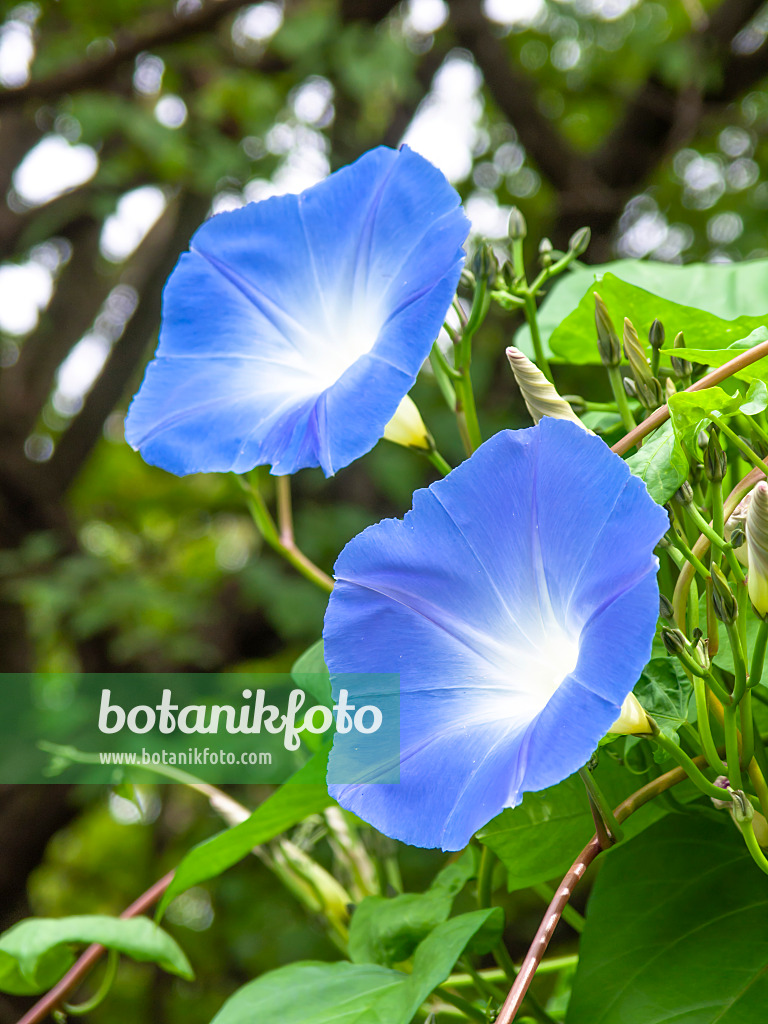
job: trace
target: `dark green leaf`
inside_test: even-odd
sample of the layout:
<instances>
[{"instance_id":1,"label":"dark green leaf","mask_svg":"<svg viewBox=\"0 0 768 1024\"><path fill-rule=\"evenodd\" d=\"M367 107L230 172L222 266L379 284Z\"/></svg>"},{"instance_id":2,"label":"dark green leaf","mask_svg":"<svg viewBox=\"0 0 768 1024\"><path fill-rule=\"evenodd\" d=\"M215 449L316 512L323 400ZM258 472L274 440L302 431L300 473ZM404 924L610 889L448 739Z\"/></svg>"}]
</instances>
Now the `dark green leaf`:
<instances>
[{"instance_id":1,"label":"dark green leaf","mask_svg":"<svg viewBox=\"0 0 768 1024\"><path fill-rule=\"evenodd\" d=\"M311 814L318 813L333 803L324 780L327 766L328 750L313 756L290 780L268 798L242 823L216 835L195 847L180 862L173 879L158 908L157 919L161 918L171 900L191 887L219 875L244 857L256 846L266 842L295 825Z\"/></svg>"},{"instance_id":2,"label":"dark green leaf","mask_svg":"<svg viewBox=\"0 0 768 1024\"><path fill-rule=\"evenodd\" d=\"M480 841L494 850L507 868L509 890L521 889L562 875L595 831L583 782L575 774L554 787L538 793L526 794L520 806L503 812L477 834ZM602 750L595 776L611 806L615 806L649 780L644 776L630 773L613 759L607 750ZM635 834L666 813L666 809L656 803L646 805L630 817L623 828L627 838Z\"/></svg>"},{"instance_id":3,"label":"dark green leaf","mask_svg":"<svg viewBox=\"0 0 768 1024\"><path fill-rule=\"evenodd\" d=\"M0 935L0 990L17 995L30 995L42 992L53 986L73 964L75 958L70 946L97 943L126 954L135 960L154 963L171 973L191 980L195 975L183 951L168 934L147 918L122 919L103 915L84 915L56 919L42 918L28 918Z\"/></svg>"},{"instance_id":4,"label":"dark green leaf","mask_svg":"<svg viewBox=\"0 0 768 1024\"><path fill-rule=\"evenodd\" d=\"M455 863L447 865L438 875L426 893L403 894L390 898L370 896L363 900L353 913L349 938L349 954L352 961L358 963L376 963L387 966L407 959L429 932L448 918L454 898L464 885L475 873L473 850L469 849Z\"/></svg>"},{"instance_id":5,"label":"dark green leaf","mask_svg":"<svg viewBox=\"0 0 768 1024\"><path fill-rule=\"evenodd\" d=\"M676 740L678 730L687 719L688 709L693 689L691 683L679 664L674 658L652 659L644 670L639 681L634 688L634 693L645 710L653 717L662 733L671 739Z\"/></svg>"},{"instance_id":6,"label":"dark green leaf","mask_svg":"<svg viewBox=\"0 0 768 1024\"><path fill-rule=\"evenodd\" d=\"M661 505L670 498L687 477L689 469L688 462L670 423L666 422L647 438L637 453L629 457L626 461L633 474L644 481L651 497Z\"/></svg>"},{"instance_id":7,"label":"dark green leaf","mask_svg":"<svg viewBox=\"0 0 768 1024\"><path fill-rule=\"evenodd\" d=\"M768 884L748 854L738 833L725 813L720 822L704 817L674 815L660 822L633 841L612 851L598 876L590 900L572 997L567 1017L568 1024L750 1024L764 1024L768 999L766 952L768 945Z\"/></svg>"},{"instance_id":8,"label":"dark green leaf","mask_svg":"<svg viewBox=\"0 0 768 1024\"><path fill-rule=\"evenodd\" d=\"M503 916L500 907L461 915L438 926L416 951L412 973L408 974L371 964L333 963L298 963L269 973L244 986L227 1001L214 1019L213 1024L324 1024L409 1024L419 1007L434 989L448 977L454 965L474 936L491 926L497 931Z\"/></svg>"}]
</instances>

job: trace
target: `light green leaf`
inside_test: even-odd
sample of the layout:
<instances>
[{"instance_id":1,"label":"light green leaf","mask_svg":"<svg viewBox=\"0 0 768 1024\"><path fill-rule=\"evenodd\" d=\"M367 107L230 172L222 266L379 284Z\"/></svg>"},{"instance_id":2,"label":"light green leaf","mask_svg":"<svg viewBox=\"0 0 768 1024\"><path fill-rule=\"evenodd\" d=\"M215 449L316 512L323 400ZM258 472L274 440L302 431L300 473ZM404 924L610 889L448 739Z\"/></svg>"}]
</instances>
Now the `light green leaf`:
<instances>
[{"instance_id":1,"label":"light green leaf","mask_svg":"<svg viewBox=\"0 0 768 1024\"><path fill-rule=\"evenodd\" d=\"M183 951L169 935L146 917L124 919L101 915L83 915L56 919L42 918L27 918L0 935L0 991L18 995L32 995L45 991L57 983L76 960L70 946L97 943L125 954L138 961L155 963L170 973L189 979L195 976Z\"/></svg>"},{"instance_id":2,"label":"light green leaf","mask_svg":"<svg viewBox=\"0 0 768 1024\"><path fill-rule=\"evenodd\" d=\"M690 344L693 338L685 339L690 343L673 353L680 358L705 364L711 367L718 367L758 344L768 340L768 328L760 327L751 332L747 337L733 341L728 346L709 348L700 348ZM762 380L768 376L768 355L763 357L740 370L734 376L744 380ZM665 353L667 362L671 353Z\"/></svg>"},{"instance_id":3,"label":"light green leaf","mask_svg":"<svg viewBox=\"0 0 768 1024\"><path fill-rule=\"evenodd\" d=\"M330 678L330 674L324 661L324 641L320 639L304 652L293 665L291 671L291 677L297 685L308 692L322 704L329 707L333 706Z\"/></svg>"},{"instance_id":4,"label":"light green leaf","mask_svg":"<svg viewBox=\"0 0 768 1024\"><path fill-rule=\"evenodd\" d=\"M315 755L278 790L269 797L242 823L216 835L193 848L181 861L157 911L157 920L161 918L172 899L191 887L219 875L245 857L254 847L266 842L297 824L309 815L320 812L333 803L325 784L328 750Z\"/></svg>"},{"instance_id":5,"label":"light green leaf","mask_svg":"<svg viewBox=\"0 0 768 1024\"><path fill-rule=\"evenodd\" d=\"M647 437L637 453L629 457L626 461L632 473L644 481L651 497L659 504L666 502L686 479L689 469L688 462L676 436L672 424L668 421Z\"/></svg>"},{"instance_id":6,"label":"light green leaf","mask_svg":"<svg viewBox=\"0 0 768 1024\"><path fill-rule=\"evenodd\" d=\"M415 954L412 973L408 974L371 964L335 963L299 963L270 972L244 986L225 1003L211 1024L320 1024L409 1024L417 1010L434 989L447 978L456 962L475 936L492 926L497 935L503 913L499 907L458 916L438 926L419 946Z\"/></svg>"},{"instance_id":7,"label":"light green leaf","mask_svg":"<svg viewBox=\"0 0 768 1024\"><path fill-rule=\"evenodd\" d=\"M724 813L720 822L703 816L672 815L629 843L612 850L598 876L590 900L567 1024L747 1024L764 1024L768 999L766 952L768 945L768 884L746 850L742 839Z\"/></svg>"},{"instance_id":8,"label":"light green leaf","mask_svg":"<svg viewBox=\"0 0 768 1024\"><path fill-rule=\"evenodd\" d=\"M669 346L676 332L683 330L689 345L695 344L697 349L720 350L767 323L768 259L726 265L696 264L677 266L652 261L620 260L599 266L577 266L555 281L539 311L538 322L545 348L557 358L575 363L599 363L595 333L593 291L597 289L606 302L619 334L625 315L632 320L641 337L646 337L651 323L657 316L665 324ZM530 355L530 333L526 325L515 335L515 345ZM693 357L712 365L721 365L705 357ZM670 350L664 349L667 361Z\"/></svg>"},{"instance_id":9,"label":"light green leaf","mask_svg":"<svg viewBox=\"0 0 768 1024\"><path fill-rule=\"evenodd\" d=\"M754 380L745 395L738 391L731 393L718 386L694 392L681 392L669 397L668 405L675 436L691 450L695 448L698 433L713 421L722 417L726 418L739 412L750 415L762 412L768 404L768 393L764 381Z\"/></svg>"},{"instance_id":10,"label":"light green leaf","mask_svg":"<svg viewBox=\"0 0 768 1024\"><path fill-rule=\"evenodd\" d=\"M359 904L352 917L349 939L349 957L355 963L377 963L388 967L410 957L417 945L439 924L447 920L455 897L464 885L475 873L474 853L470 847L455 863L447 865L438 875L427 892L402 894L391 898L370 895Z\"/></svg>"}]
</instances>

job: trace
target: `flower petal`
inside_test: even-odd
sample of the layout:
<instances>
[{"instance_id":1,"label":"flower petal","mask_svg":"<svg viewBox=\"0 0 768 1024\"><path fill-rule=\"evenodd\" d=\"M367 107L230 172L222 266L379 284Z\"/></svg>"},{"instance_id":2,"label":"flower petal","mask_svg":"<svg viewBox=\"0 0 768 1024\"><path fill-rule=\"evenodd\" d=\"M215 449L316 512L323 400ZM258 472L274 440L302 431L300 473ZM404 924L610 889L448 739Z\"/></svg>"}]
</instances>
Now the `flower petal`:
<instances>
[{"instance_id":1,"label":"flower petal","mask_svg":"<svg viewBox=\"0 0 768 1024\"><path fill-rule=\"evenodd\" d=\"M456 192L436 168L405 147L399 151L380 147L298 196L277 197L211 218L196 233L165 287L160 345L126 421L126 438L150 462L174 472L245 470L267 462L278 475L319 464L328 476L369 450L377 442L428 354L455 291L463 260L462 244L469 229ZM216 437L209 417L215 408Z\"/></svg>"},{"instance_id":2,"label":"flower petal","mask_svg":"<svg viewBox=\"0 0 768 1024\"><path fill-rule=\"evenodd\" d=\"M401 783L332 785L335 799L387 834L417 845L460 849L474 832L527 791L545 789L583 765L614 720L649 656L659 602L653 546L667 528L667 516L604 443L571 423L546 419L532 429L498 433L447 478L414 495L414 507L402 520L387 520L365 531L344 548L335 568L337 582L328 606L324 632L326 661L332 673L400 673ZM333 745L348 759L351 740L338 734ZM376 778L377 766L366 776L359 770L354 778Z\"/></svg>"}]
</instances>

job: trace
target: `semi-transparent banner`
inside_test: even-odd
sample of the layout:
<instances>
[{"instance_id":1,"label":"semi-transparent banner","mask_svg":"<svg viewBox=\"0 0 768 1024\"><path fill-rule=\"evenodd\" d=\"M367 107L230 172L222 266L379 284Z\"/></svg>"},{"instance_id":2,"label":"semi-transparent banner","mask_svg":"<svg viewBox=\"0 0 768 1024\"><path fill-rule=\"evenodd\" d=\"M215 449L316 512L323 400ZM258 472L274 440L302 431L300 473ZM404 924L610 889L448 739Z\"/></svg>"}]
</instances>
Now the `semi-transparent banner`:
<instances>
[{"instance_id":1,"label":"semi-transparent banner","mask_svg":"<svg viewBox=\"0 0 768 1024\"><path fill-rule=\"evenodd\" d=\"M328 780L336 784L399 782L399 676L388 674L339 676L333 697L327 675L301 674L300 681L286 674L124 673L5 674L0 674L0 784L54 782L71 783L166 782L199 780L219 785L227 783L278 783L286 781L317 751L333 745Z\"/></svg>"}]
</instances>

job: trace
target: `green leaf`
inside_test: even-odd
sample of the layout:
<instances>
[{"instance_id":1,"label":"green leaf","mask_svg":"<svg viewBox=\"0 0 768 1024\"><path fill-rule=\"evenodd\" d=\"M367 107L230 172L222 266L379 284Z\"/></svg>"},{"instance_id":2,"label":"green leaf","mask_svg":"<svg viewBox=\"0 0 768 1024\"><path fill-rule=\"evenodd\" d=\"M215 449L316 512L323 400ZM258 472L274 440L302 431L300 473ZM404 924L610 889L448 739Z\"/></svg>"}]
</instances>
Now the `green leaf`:
<instances>
[{"instance_id":1,"label":"green leaf","mask_svg":"<svg viewBox=\"0 0 768 1024\"><path fill-rule=\"evenodd\" d=\"M576 774L556 786L540 792L526 794L520 806L506 810L481 830L478 839L493 850L507 867L509 891L525 888L562 875L595 831L583 782ZM649 780L645 775L631 774L603 749L595 776L612 808ZM634 813L622 827L627 839L666 814L666 808L653 801Z\"/></svg>"},{"instance_id":2,"label":"green leaf","mask_svg":"<svg viewBox=\"0 0 768 1024\"><path fill-rule=\"evenodd\" d=\"M683 267L651 261L620 260L599 266L576 266L567 274L557 279L539 310L538 323L545 346L556 358L575 363L599 363L594 324L594 290L599 291L620 334L624 316L632 320L641 337L646 337L651 323L657 316L664 323L668 339L683 329L689 343L695 341L698 349L719 351L768 322L765 282L768 277L768 260L729 264L693 264ZM530 352L530 333L526 325L516 333L515 344ZM719 366L706 355L696 360ZM672 350L670 343L662 352L667 361Z\"/></svg>"},{"instance_id":3,"label":"green leaf","mask_svg":"<svg viewBox=\"0 0 768 1024\"><path fill-rule=\"evenodd\" d=\"M293 665L291 671L291 677L297 685L308 692L322 704L329 707L333 707L333 699L331 689L330 674L324 662L324 641L320 639L304 652Z\"/></svg>"},{"instance_id":4,"label":"green leaf","mask_svg":"<svg viewBox=\"0 0 768 1024\"><path fill-rule=\"evenodd\" d=\"M650 495L658 504L662 504L670 498L688 476L689 466L671 423L667 421L647 438L637 453L629 457L626 461L632 473L644 481Z\"/></svg>"},{"instance_id":5,"label":"green leaf","mask_svg":"<svg viewBox=\"0 0 768 1024\"><path fill-rule=\"evenodd\" d=\"M214 1019L214 1024L327 1024L409 1024L417 1010L433 990L447 978L457 960L475 936L490 928L498 932L504 914L499 907L458 916L438 926L417 948L411 975L376 965L351 963L299 963L270 972L244 986L227 1001Z\"/></svg>"},{"instance_id":6,"label":"green leaf","mask_svg":"<svg viewBox=\"0 0 768 1024\"><path fill-rule=\"evenodd\" d=\"M764 1024L768 992L765 950L768 946L768 886L725 813L719 822L703 816L672 816L650 828L643 835L611 852L598 876L589 903L567 1024L748 1024Z\"/></svg>"},{"instance_id":7,"label":"green leaf","mask_svg":"<svg viewBox=\"0 0 768 1024\"><path fill-rule=\"evenodd\" d=\"M157 920L161 919L171 900L186 890L222 873L246 856L254 847L266 842L297 824L309 815L321 812L333 803L325 783L328 749L317 754L282 786L262 803L245 821L197 845L181 861L157 911Z\"/></svg>"},{"instance_id":8,"label":"green leaf","mask_svg":"<svg viewBox=\"0 0 768 1024\"><path fill-rule=\"evenodd\" d=\"M737 390L733 395L718 386L694 392L681 392L670 396L668 403L672 424L676 438L691 450L695 448L698 433L713 421L740 412L746 415L753 415L763 411L768 404L768 391L764 382L760 380L753 380L745 396Z\"/></svg>"},{"instance_id":9,"label":"green leaf","mask_svg":"<svg viewBox=\"0 0 768 1024\"><path fill-rule=\"evenodd\" d=\"M244 986L230 997L213 1020L212 1024L305 1024L362 1024L368 1020L380 1024L405 1024L408 1019L403 1013L407 977L399 972L386 968L368 964L303 962L290 965L268 973Z\"/></svg>"},{"instance_id":10,"label":"green leaf","mask_svg":"<svg viewBox=\"0 0 768 1024\"><path fill-rule=\"evenodd\" d=\"M760 327L751 332L747 337L731 342L728 346L708 348L701 348L685 346L675 351L675 355L693 362L698 362L706 364L712 367L718 367L729 361L745 351L768 339L768 329ZM734 376L744 380L763 379L768 375L768 357L763 357L738 371Z\"/></svg>"},{"instance_id":11,"label":"green leaf","mask_svg":"<svg viewBox=\"0 0 768 1024\"><path fill-rule=\"evenodd\" d=\"M370 896L363 900L353 913L349 937L349 956L352 961L358 963L370 962L388 966L409 958L418 944L436 927L448 918L455 896L475 873L474 853L469 848L459 860L446 866L438 875L425 893L403 894L390 898Z\"/></svg>"},{"instance_id":12,"label":"green leaf","mask_svg":"<svg viewBox=\"0 0 768 1024\"><path fill-rule=\"evenodd\" d=\"M501 907L494 907L462 914L452 918L435 928L416 950L411 977L414 983L413 1002L411 1016L432 990L448 977L459 957L468 949L480 953L488 952L499 941L504 925L504 913Z\"/></svg>"},{"instance_id":13,"label":"green leaf","mask_svg":"<svg viewBox=\"0 0 768 1024\"><path fill-rule=\"evenodd\" d=\"M101 915L84 915L56 919L28 918L0 935L0 990L17 995L32 995L45 991L57 983L76 960L70 946L97 943L125 954L138 961L153 962L168 972L192 980L194 974L185 954L169 935L146 917L124 919Z\"/></svg>"},{"instance_id":14,"label":"green leaf","mask_svg":"<svg viewBox=\"0 0 768 1024\"><path fill-rule=\"evenodd\" d=\"M634 689L635 695L645 710L654 718L662 734L676 741L678 730L687 719L689 702L693 691L692 684L676 660L670 657L653 659L649 662Z\"/></svg>"}]
</instances>

